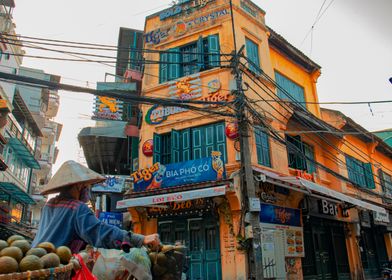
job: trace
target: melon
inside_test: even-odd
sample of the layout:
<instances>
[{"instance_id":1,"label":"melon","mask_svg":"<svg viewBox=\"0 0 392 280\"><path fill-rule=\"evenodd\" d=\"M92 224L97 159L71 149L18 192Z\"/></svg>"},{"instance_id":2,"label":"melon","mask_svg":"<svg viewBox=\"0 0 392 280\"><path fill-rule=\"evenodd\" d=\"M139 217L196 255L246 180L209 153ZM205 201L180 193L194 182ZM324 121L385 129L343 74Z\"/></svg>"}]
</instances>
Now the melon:
<instances>
[{"instance_id":1,"label":"melon","mask_svg":"<svg viewBox=\"0 0 392 280\"><path fill-rule=\"evenodd\" d=\"M28 251L27 250L26 256L30 255L34 255L40 258L41 257L47 254L47 251L45 249L41 248L33 248Z\"/></svg>"},{"instance_id":2,"label":"melon","mask_svg":"<svg viewBox=\"0 0 392 280\"><path fill-rule=\"evenodd\" d=\"M1 257L0 258L0 274L4 274L13 273L18 271L18 263L14 258L7 256L3 256Z\"/></svg>"},{"instance_id":3,"label":"melon","mask_svg":"<svg viewBox=\"0 0 392 280\"><path fill-rule=\"evenodd\" d=\"M38 257L34 255L30 255L25 257L20 261L19 266L19 268L21 272L38 270L44 268L44 265L41 259Z\"/></svg>"},{"instance_id":4,"label":"melon","mask_svg":"<svg viewBox=\"0 0 392 280\"><path fill-rule=\"evenodd\" d=\"M68 247L64 246L61 246L56 249L56 253L59 257L62 264L68 264L72 256L72 252L71 251Z\"/></svg>"},{"instance_id":5,"label":"melon","mask_svg":"<svg viewBox=\"0 0 392 280\"><path fill-rule=\"evenodd\" d=\"M9 244L4 240L0 240L0 251L5 248L9 246Z\"/></svg>"},{"instance_id":6,"label":"melon","mask_svg":"<svg viewBox=\"0 0 392 280\"><path fill-rule=\"evenodd\" d=\"M17 247L21 249L23 253L24 254L31 249L31 247L30 243L26 240L17 240L13 242L12 241L11 246Z\"/></svg>"},{"instance_id":7,"label":"melon","mask_svg":"<svg viewBox=\"0 0 392 280\"><path fill-rule=\"evenodd\" d=\"M7 240L8 244L11 245L11 243L17 240L25 240L25 238L23 236L19 235L14 235L10 236Z\"/></svg>"},{"instance_id":8,"label":"melon","mask_svg":"<svg viewBox=\"0 0 392 280\"><path fill-rule=\"evenodd\" d=\"M18 263L23 257L23 253L21 249L17 247L6 247L8 248L4 248L0 253L1 256L8 256L14 258Z\"/></svg>"},{"instance_id":9,"label":"melon","mask_svg":"<svg viewBox=\"0 0 392 280\"><path fill-rule=\"evenodd\" d=\"M50 253L46 255L42 257L41 256L42 263L43 261L44 268L49 268L58 267L60 264L60 260L59 256L54 253Z\"/></svg>"},{"instance_id":10,"label":"melon","mask_svg":"<svg viewBox=\"0 0 392 280\"><path fill-rule=\"evenodd\" d=\"M43 242L37 245L38 248L42 248L46 250L49 253L54 253L56 249L53 243L49 242Z\"/></svg>"}]
</instances>

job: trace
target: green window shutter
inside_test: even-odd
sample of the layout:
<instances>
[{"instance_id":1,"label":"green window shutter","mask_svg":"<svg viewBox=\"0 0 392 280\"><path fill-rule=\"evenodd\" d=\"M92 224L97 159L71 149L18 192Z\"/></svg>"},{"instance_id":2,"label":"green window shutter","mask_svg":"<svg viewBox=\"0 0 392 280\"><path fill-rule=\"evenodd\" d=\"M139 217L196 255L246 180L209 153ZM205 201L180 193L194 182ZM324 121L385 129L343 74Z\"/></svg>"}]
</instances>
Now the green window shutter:
<instances>
[{"instance_id":1,"label":"green window shutter","mask_svg":"<svg viewBox=\"0 0 392 280\"><path fill-rule=\"evenodd\" d=\"M220 65L220 55L219 40L219 36L217 35L212 35L208 36L208 53L209 53L208 57L209 61L209 66L212 67L219 67Z\"/></svg>"},{"instance_id":2,"label":"green window shutter","mask_svg":"<svg viewBox=\"0 0 392 280\"><path fill-rule=\"evenodd\" d=\"M275 71L275 79L278 86L277 89L277 94L279 98L287 100L291 100L299 102L305 102L305 96L304 89L300 86L290 80L279 73ZM299 106L305 109L306 109L306 104L304 103L298 103L297 106Z\"/></svg>"},{"instance_id":3,"label":"green window shutter","mask_svg":"<svg viewBox=\"0 0 392 280\"><path fill-rule=\"evenodd\" d=\"M384 178L384 174L381 168L379 168L378 171L378 175L382 189L385 194L386 192L386 183Z\"/></svg>"},{"instance_id":4,"label":"green window shutter","mask_svg":"<svg viewBox=\"0 0 392 280\"><path fill-rule=\"evenodd\" d=\"M204 127L204 131L203 135L204 137L203 146L203 153L202 157L209 157L211 156L211 152L215 150L216 148L215 125L209 125Z\"/></svg>"},{"instance_id":5,"label":"green window shutter","mask_svg":"<svg viewBox=\"0 0 392 280\"><path fill-rule=\"evenodd\" d=\"M161 139L161 135L154 133L153 140L153 161L154 163L159 162L161 162L161 143L162 143Z\"/></svg>"},{"instance_id":6,"label":"green window shutter","mask_svg":"<svg viewBox=\"0 0 392 280\"><path fill-rule=\"evenodd\" d=\"M222 159L226 164L227 160L226 143L225 129L225 125L224 123L220 123L215 125L215 137L216 141L215 146L215 150L220 151L222 155ZM207 154L207 157L211 156L211 154Z\"/></svg>"},{"instance_id":7,"label":"green window shutter","mask_svg":"<svg viewBox=\"0 0 392 280\"><path fill-rule=\"evenodd\" d=\"M192 159L199 159L203 157L202 145L203 141L203 134L204 129L201 127L195 127L197 128L192 128Z\"/></svg>"},{"instance_id":8,"label":"green window shutter","mask_svg":"<svg viewBox=\"0 0 392 280\"><path fill-rule=\"evenodd\" d=\"M171 132L171 162L173 163L180 162L180 132L176 130L173 129Z\"/></svg>"},{"instance_id":9,"label":"green window shutter","mask_svg":"<svg viewBox=\"0 0 392 280\"><path fill-rule=\"evenodd\" d=\"M168 53L160 53L160 68L159 83L163 83L167 81L168 81L168 63L167 65L168 59Z\"/></svg>"},{"instance_id":10,"label":"green window shutter","mask_svg":"<svg viewBox=\"0 0 392 280\"><path fill-rule=\"evenodd\" d=\"M206 67L204 59L204 44L202 36L200 36L197 42L197 51L196 49L197 55L197 67L198 71L197 72L204 70Z\"/></svg>"},{"instance_id":11,"label":"green window shutter","mask_svg":"<svg viewBox=\"0 0 392 280\"><path fill-rule=\"evenodd\" d=\"M189 128L181 131L181 145L182 143L181 152L181 161L186 161L191 160L191 145L190 130Z\"/></svg>"},{"instance_id":12,"label":"green window shutter","mask_svg":"<svg viewBox=\"0 0 392 280\"><path fill-rule=\"evenodd\" d=\"M168 80L172 80L176 79L180 77L180 52L179 48L173 48L169 50L169 54L168 61L169 63L168 68L169 66Z\"/></svg>"},{"instance_id":13,"label":"green window shutter","mask_svg":"<svg viewBox=\"0 0 392 280\"><path fill-rule=\"evenodd\" d=\"M372 170L372 166L371 163L365 163L363 164L364 170L366 183L366 187L370 189L375 189L375 183L373 174Z\"/></svg>"},{"instance_id":14,"label":"green window shutter","mask_svg":"<svg viewBox=\"0 0 392 280\"><path fill-rule=\"evenodd\" d=\"M314 155L314 151L313 147L305 143L304 144L304 152L306 157L306 169L308 173L313 174L315 171L316 173L316 166L314 162L313 161L315 160ZM309 157L310 159L310 160L308 159Z\"/></svg>"},{"instance_id":15,"label":"green window shutter","mask_svg":"<svg viewBox=\"0 0 392 280\"><path fill-rule=\"evenodd\" d=\"M258 45L252 41L246 38L245 40L246 52L248 60L252 62L253 63L249 63L249 69L253 72L260 75L261 74L260 67L260 63L259 54Z\"/></svg>"},{"instance_id":16,"label":"green window shutter","mask_svg":"<svg viewBox=\"0 0 392 280\"><path fill-rule=\"evenodd\" d=\"M257 155L258 163L265 166L271 167L270 157L269 138L267 134L263 132L261 128L256 126L255 131L255 138Z\"/></svg>"}]
</instances>

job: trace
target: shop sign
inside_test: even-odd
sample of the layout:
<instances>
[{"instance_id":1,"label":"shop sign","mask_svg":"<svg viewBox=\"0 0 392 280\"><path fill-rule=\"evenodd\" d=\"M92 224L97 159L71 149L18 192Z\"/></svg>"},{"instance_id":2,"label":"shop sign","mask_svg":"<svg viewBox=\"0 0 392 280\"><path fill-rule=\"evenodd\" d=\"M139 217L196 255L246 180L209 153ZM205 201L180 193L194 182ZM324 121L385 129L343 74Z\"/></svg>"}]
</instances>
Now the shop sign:
<instances>
[{"instance_id":1,"label":"shop sign","mask_svg":"<svg viewBox=\"0 0 392 280\"><path fill-rule=\"evenodd\" d=\"M213 151L212 156L195 160L188 161L164 165L160 163L154 163L151 167L139 170L131 174L131 178L133 179L134 186L133 188L135 192L147 191L165 188L169 188L184 185L197 183L201 182L221 180L225 178L225 166L221 158L221 152Z\"/></svg>"},{"instance_id":2,"label":"shop sign","mask_svg":"<svg viewBox=\"0 0 392 280\"><path fill-rule=\"evenodd\" d=\"M199 199L176 202L170 202L164 205L166 207L151 207L147 208L147 213L149 217L161 216L166 215L171 215L175 214L176 215L189 213L194 211L196 212L206 210L212 207L212 200L205 198L197 198Z\"/></svg>"},{"instance_id":3,"label":"shop sign","mask_svg":"<svg viewBox=\"0 0 392 280\"><path fill-rule=\"evenodd\" d=\"M183 14L183 13L188 14L189 14L195 11L204 7L208 4L215 1L216 0L181 0L179 4L163 11L159 14L160 20L162 21L168 18Z\"/></svg>"},{"instance_id":4,"label":"shop sign","mask_svg":"<svg viewBox=\"0 0 392 280\"><path fill-rule=\"evenodd\" d=\"M124 191L125 185L125 181L126 177L119 176L107 175L105 181L101 183L93 185L92 190L94 192L101 192L116 193L120 193Z\"/></svg>"},{"instance_id":5,"label":"shop sign","mask_svg":"<svg viewBox=\"0 0 392 280\"><path fill-rule=\"evenodd\" d=\"M152 139L148 139L150 140L146 140L143 144L142 147L142 151L145 156L149 156L149 157L153 155L153 141Z\"/></svg>"},{"instance_id":6,"label":"shop sign","mask_svg":"<svg viewBox=\"0 0 392 280\"><path fill-rule=\"evenodd\" d=\"M117 202L117 209L132 207L141 206L145 206L165 203L186 201L201 198L206 198L211 197L220 196L224 195L226 190L226 186L218 186L216 187L188 191L152 196L147 196L135 198L132 198L120 201Z\"/></svg>"},{"instance_id":7,"label":"shop sign","mask_svg":"<svg viewBox=\"0 0 392 280\"><path fill-rule=\"evenodd\" d=\"M187 111L189 110L185 108L175 107L170 107L172 106L167 107L160 105L156 104L151 107L147 112L145 118L146 123L153 125L159 124L166 120L167 120L168 116L169 116Z\"/></svg>"},{"instance_id":8,"label":"shop sign","mask_svg":"<svg viewBox=\"0 0 392 280\"><path fill-rule=\"evenodd\" d=\"M322 214L337 217L338 215L338 207L336 203L333 203L323 199L319 200L318 199L319 213Z\"/></svg>"},{"instance_id":9,"label":"shop sign","mask_svg":"<svg viewBox=\"0 0 392 280\"><path fill-rule=\"evenodd\" d=\"M182 100L191 100L196 98L201 97L201 90L202 85L201 82L200 75L198 72L197 74L185 77L181 79L169 82L169 94L173 99Z\"/></svg>"},{"instance_id":10,"label":"shop sign","mask_svg":"<svg viewBox=\"0 0 392 280\"><path fill-rule=\"evenodd\" d=\"M123 217L122 213L108 212L101 212L99 215L99 220L104 222L110 225L116 226L117 227L122 228L123 222Z\"/></svg>"},{"instance_id":11,"label":"shop sign","mask_svg":"<svg viewBox=\"0 0 392 280\"><path fill-rule=\"evenodd\" d=\"M168 39L170 35L176 36L180 36L184 34L190 30L195 29L215 20L222 17L229 15L230 11L226 9L215 11L208 14L184 21L180 20L174 24L167 27L162 27L158 29L148 32L145 36L145 43L149 45L150 43L155 45L160 43Z\"/></svg>"},{"instance_id":12,"label":"shop sign","mask_svg":"<svg viewBox=\"0 0 392 280\"><path fill-rule=\"evenodd\" d=\"M373 218L374 224L382 225L386 225L390 223L389 213L388 212L384 213L376 212L378 211L373 211Z\"/></svg>"},{"instance_id":13,"label":"shop sign","mask_svg":"<svg viewBox=\"0 0 392 280\"><path fill-rule=\"evenodd\" d=\"M237 122L233 122L231 123L227 123L226 126L225 131L225 135L230 139L237 139L239 136L239 131L238 124Z\"/></svg>"},{"instance_id":14,"label":"shop sign","mask_svg":"<svg viewBox=\"0 0 392 280\"><path fill-rule=\"evenodd\" d=\"M261 190L260 197L263 202L270 203L276 203L277 201L277 199L274 192L274 186L269 184L262 184Z\"/></svg>"},{"instance_id":15,"label":"shop sign","mask_svg":"<svg viewBox=\"0 0 392 280\"><path fill-rule=\"evenodd\" d=\"M301 214L299 209L297 209L282 207L269 204L261 203L260 222L265 223L293 226L301 226L300 219Z\"/></svg>"}]
</instances>

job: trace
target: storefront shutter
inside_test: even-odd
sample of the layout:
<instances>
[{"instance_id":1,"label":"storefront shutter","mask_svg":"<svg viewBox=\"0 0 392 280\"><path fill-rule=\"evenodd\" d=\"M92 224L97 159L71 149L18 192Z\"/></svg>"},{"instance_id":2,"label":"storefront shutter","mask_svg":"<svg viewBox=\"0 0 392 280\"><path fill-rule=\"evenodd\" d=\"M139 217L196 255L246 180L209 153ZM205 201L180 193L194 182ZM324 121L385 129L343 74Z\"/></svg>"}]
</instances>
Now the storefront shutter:
<instances>
[{"instance_id":1,"label":"storefront shutter","mask_svg":"<svg viewBox=\"0 0 392 280\"><path fill-rule=\"evenodd\" d=\"M168 63L167 65L168 59L168 53L160 53L160 68L159 83L163 83L167 81L168 79Z\"/></svg>"},{"instance_id":2,"label":"storefront shutter","mask_svg":"<svg viewBox=\"0 0 392 280\"><path fill-rule=\"evenodd\" d=\"M190 134L190 130L189 128L181 131L181 146L182 144L181 151L181 161L186 161L191 160L191 143Z\"/></svg>"},{"instance_id":3,"label":"storefront shutter","mask_svg":"<svg viewBox=\"0 0 392 280\"><path fill-rule=\"evenodd\" d=\"M305 143L304 144L304 150L306 158L306 162L307 172L311 174L313 174L315 171L316 173L316 166L314 162L312 161L316 160L314 158L314 151L313 147Z\"/></svg>"},{"instance_id":4,"label":"storefront shutter","mask_svg":"<svg viewBox=\"0 0 392 280\"><path fill-rule=\"evenodd\" d=\"M180 147L181 149L180 142L180 132L176 130L173 129L171 132L171 162L173 163L180 162Z\"/></svg>"},{"instance_id":5,"label":"storefront shutter","mask_svg":"<svg viewBox=\"0 0 392 280\"><path fill-rule=\"evenodd\" d=\"M208 54L209 62L209 66L212 67L219 67L220 63L220 57L219 52L220 54L219 43L219 36L217 35L212 35L208 36L208 50L209 56Z\"/></svg>"},{"instance_id":6,"label":"storefront shutter","mask_svg":"<svg viewBox=\"0 0 392 280\"><path fill-rule=\"evenodd\" d=\"M168 58L169 64L169 69L168 78L169 80L173 80L179 78L180 76L180 52L179 48L173 48L169 50L169 60Z\"/></svg>"},{"instance_id":7,"label":"storefront shutter","mask_svg":"<svg viewBox=\"0 0 392 280\"><path fill-rule=\"evenodd\" d=\"M365 173L366 187L370 189L375 189L375 185L374 178L372 170L372 166L371 163L364 163L363 165Z\"/></svg>"},{"instance_id":8,"label":"storefront shutter","mask_svg":"<svg viewBox=\"0 0 392 280\"><path fill-rule=\"evenodd\" d=\"M220 124L215 125L215 132L216 146L216 150L221 152L223 162L227 162L226 147L225 125L224 123L220 123ZM207 156L211 156L209 153Z\"/></svg>"},{"instance_id":9,"label":"storefront shutter","mask_svg":"<svg viewBox=\"0 0 392 280\"><path fill-rule=\"evenodd\" d=\"M161 135L154 133L153 140L153 162L161 162Z\"/></svg>"}]
</instances>

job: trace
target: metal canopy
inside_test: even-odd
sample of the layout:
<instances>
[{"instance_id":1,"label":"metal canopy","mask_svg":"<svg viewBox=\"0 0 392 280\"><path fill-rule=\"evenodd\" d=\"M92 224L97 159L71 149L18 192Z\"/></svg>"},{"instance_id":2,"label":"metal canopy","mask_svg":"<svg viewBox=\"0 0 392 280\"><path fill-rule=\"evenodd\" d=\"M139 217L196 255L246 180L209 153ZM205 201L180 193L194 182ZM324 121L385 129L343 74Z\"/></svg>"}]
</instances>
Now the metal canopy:
<instances>
[{"instance_id":1,"label":"metal canopy","mask_svg":"<svg viewBox=\"0 0 392 280\"><path fill-rule=\"evenodd\" d=\"M36 204L33 198L28 194L21 189L16 185L12 183L8 182L0 182L0 191L2 191L10 195L11 197L12 198L24 204Z\"/></svg>"},{"instance_id":2,"label":"metal canopy","mask_svg":"<svg viewBox=\"0 0 392 280\"><path fill-rule=\"evenodd\" d=\"M34 157L26 146L18 139L13 137L9 139L8 145L10 145L15 151L15 152L20 159L30 168L36 169L40 169L40 165Z\"/></svg>"}]
</instances>

